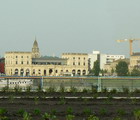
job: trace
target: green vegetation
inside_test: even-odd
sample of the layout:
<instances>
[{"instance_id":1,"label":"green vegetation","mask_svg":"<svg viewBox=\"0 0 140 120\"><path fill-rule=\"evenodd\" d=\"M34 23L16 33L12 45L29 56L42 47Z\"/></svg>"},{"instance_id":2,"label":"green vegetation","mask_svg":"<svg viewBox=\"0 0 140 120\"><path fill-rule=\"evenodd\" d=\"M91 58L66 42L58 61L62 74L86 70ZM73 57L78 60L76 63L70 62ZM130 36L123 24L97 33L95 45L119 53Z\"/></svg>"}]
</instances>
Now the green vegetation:
<instances>
[{"instance_id":1,"label":"green vegetation","mask_svg":"<svg viewBox=\"0 0 140 120\"><path fill-rule=\"evenodd\" d=\"M73 113L73 109L70 107L68 107L66 111L67 116L68 115L72 115Z\"/></svg>"},{"instance_id":2,"label":"green vegetation","mask_svg":"<svg viewBox=\"0 0 140 120\"><path fill-rule=\"evenodd\" d=\"M8 111L4 108L0 108L0 116L4 116L7 112Z\"/></svg>"},{"instance_id":3,"label":"green vegetation","mask_svg":"<svg viewBox=\"0 0 140 120\"><path fill-rule=\"evenodd\" d=\"M59 92L63 93L67 91L66 90L65 87L63 83L60 84L60 88Z\"/></svg>"},{"instance_id":4,"label":"green vegetation","mask_svg":"<svg viewBox=\"0 0 140 120\"><path fill-rule=\"evenodd\" d=\"M19 109L16 114L19 116L23 116L23 115L25 111L24 109Z\"/></svg>"},{"instance_id":5,"label":"green vegetation","mask_svg":"<svg viewBox=\"0 0 140 120\"><path fill-rule=\"evenodd\" d=\"M87 116L91 115L92 114L92 110L88 108L86 108L83 110L83 114Z\"/></svg>"},{"instance_id":6,"label":"green vegetation","mask_svg":"<svg viewBox=\"0 0 140 120\"><path fill-rule=\"evenodd\" d=\"M14 92L17 93L22 92L22 88L17 85L14 87Z\"/></svg>"},{"instance_id":7,"label":"green vegetation","mask_svg":"<svg viewBox=\"0 0 140 120\"><path fill-rule=\"evenodd\" d=\"M136 68L134 68L131 73L131 76L140 76L140 70Z\"/></svg>"},{"instance_id":8,"label":"green vegetation","mask_svg":"<svg viewBox=\"0 0 140 120\"><path fill-rule=\"evenodd\" d=\"M134 111L135 120L140 120L140 109L138 109Z\"/></svg>"},{"instance_id":9,"label":"green vegetation","mask_svg":"<svg viewBox=\"0 0 140 120\"><path fill-rule=\"evenodd\" d=\"M93 73L93 75L98 76L99 76L100 70L100 65L99 60L97 60L94 62L94 66L92 70L91 69L91 73Z\"/></svg>"},{"instance_id":10,"label":"green vegetation","mask_svg":"<svg viewBox=\"0 0 140 120\"><path fill-rule=\"evenodd\" d=\"M90 115L87 120L99 120L99 118L98 117L94 115Z\"/></svg>"},{"instance_id":11,"label":"green vegetation","mask_svg":"<svg viewBox=\"0 0 140 120\"><path fill-rule=\"evenodd\" d=\"M116 66L116 72L118 76L127 76L129 71L128 70L128 64L124 61L120 61Z\"/></svg>"},{"instance_id":12,"label":"green vegetation","mask_svg":"<svg viewBox=\"0 0 140 120\"><path fill-rule=\"evenodd\" d=\"M66 115L66 120L74 120L75 116L70 114L71 115Z\"/></svg>"},{"instance_id":13,"label":"green vegetation","mask_svg":"<svg viewBox=\"0 0 140 120\"><path fill-rule=\"evenodd\" d=\"M23 120L32 120L32 119L31 115L27 112L24 112L23 116Z\"/></svg>"},{"instance_id":14,"label":"green vegetation","mask_svg":"<svg viewBox=\"0 0 140 120\"><path fill-rule=\"evenodd\" d=\"M42 112L38 109L34 109L33 114L36 115L40 115L41 113Z\"/></svg>"},{"instance_id":15,"label":"green vegetation","mask_svg":"<svg viewBox=\"0 0 140 120\"><path fill-rule=\"evenodd\" d=\"M42 116L43 120L56 120L56 116L54 115L48 114L50 113L46 113Z\"/></svg>"},{"instance_id":16,"label":"green vegetation","mask_svg":"<svg viewBox=\"0 0 140 120\"><path fill-rule=\"evenodd\" d=\"M55 86L51 86L45 90L47 91L45 92L52 93L56 92L56 87Z\"/></svg>"}]
</instances>

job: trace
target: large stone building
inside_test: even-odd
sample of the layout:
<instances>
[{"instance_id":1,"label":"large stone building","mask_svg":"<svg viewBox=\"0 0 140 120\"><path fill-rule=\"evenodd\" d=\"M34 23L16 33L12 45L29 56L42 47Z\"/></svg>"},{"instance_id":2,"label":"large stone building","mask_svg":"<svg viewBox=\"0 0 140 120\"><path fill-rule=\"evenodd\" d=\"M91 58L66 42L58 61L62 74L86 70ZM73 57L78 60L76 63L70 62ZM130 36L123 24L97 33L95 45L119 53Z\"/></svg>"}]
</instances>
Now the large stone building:
<instances>
[{"instance_id":1,"label":"large stone building","mask_svg":"<svg viewBox=\"0 0 140 120\"><path fill-rule=\"evenodd\" d=\"M132 53L134 54L130 56L130 64L129 68L131 72L134 68L136 68L140 70L140 53Z\"/></svg>"},{"instance_id":2,"label":"large stone building","mask_svg":"<svg viewBox=\"0 0 140 120\"><path fill-rule=\"evenodd\" d=\"M62 58L56 57L43 56L43 58L40 54L38 44L36 40L35 40L33 45L32 52L18 52L20 51L12 52L6 52L5 55L5 71L6 75L10 75L29 76L55 76L72 75L87 75L88 73L88 54L80 53L64 53L62 54Z\"/></svg>"}]
</instances>

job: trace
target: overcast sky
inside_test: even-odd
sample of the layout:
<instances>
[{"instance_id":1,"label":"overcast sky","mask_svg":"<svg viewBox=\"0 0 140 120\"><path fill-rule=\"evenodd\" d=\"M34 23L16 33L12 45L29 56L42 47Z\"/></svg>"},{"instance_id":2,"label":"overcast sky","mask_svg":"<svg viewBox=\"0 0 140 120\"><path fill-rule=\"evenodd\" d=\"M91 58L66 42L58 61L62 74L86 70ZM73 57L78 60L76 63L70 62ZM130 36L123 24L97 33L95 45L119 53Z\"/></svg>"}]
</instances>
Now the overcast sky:
<instances>
[{"instance_id":1,"label":"overcast sky","mask_svg":"<svg viewBox=\"0 0 140 120\"><path fill-rule=\"evenodd\" d=\"M36 35L40 50L42 55L54 55L59 56L63 53L68 52L73 52L90 53L94 50L98 50L103 53L114 54L123 54L128 56L129 52L129 46L128 42L118 43L116 41L117 39L134 38L140 38L140 0L0 0L0 55L3 56L6 51L31 51L31 49ZM133 45L134 49L134 52L140 52L140 41L135 41Z\"/></svg>"}]
</instances>

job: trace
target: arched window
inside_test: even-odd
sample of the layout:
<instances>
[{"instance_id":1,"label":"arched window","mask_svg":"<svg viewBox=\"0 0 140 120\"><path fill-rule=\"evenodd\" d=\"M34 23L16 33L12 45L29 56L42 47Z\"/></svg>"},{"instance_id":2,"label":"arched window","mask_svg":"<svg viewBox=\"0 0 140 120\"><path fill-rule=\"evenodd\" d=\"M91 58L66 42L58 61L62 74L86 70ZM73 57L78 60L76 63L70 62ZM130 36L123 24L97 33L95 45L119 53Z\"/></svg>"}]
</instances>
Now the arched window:
<instances>
[{"instance_id":1,"label":"arched window","mask_svg":"<svg viewBox=\"0 0 140 120\"><path fill-rule=\"evenodd\" d=\"M74 68L72 71L73 76L75 76L76 72Z\"/></svg>"},{"instance_id":2,"label":"arched window","mask_svg":"<svg viewBox=\"0 0 140 120\"><path fill-rule=\"evenodd\" d=\"M49 75L51 75L53 71L52 69L49 69Z\"/></svg>"},{"instance_id":3,"label":"arched window","mask_svg":"<svg viewBox=\"0 0 140 120\"><path fill-rule=\"evenodd\" d=\"M86 75L86 70L83 70L83 75Z\"/></svg>"},{"instance_id":4,"label":"arched window","mask_svg":"<svg viewBox=\"0 0 140 120\"><path fill-rule=\"evenodd\" d=\"M41 74L41 70L39 68L38 72L39 76Z\"/></svg>"},{"instance_id":5,"label":"arched window","mask_svg":"<svg viewBox=\"0 0 140 120\"><path fill-rule=\"evenodd\" d=\"M24 70L22 68L20 71L20 75L23 76L24 72Z\"/></svg>"},{"instance_id":6,"label":"arched window","mask_svg":"<svg viewBox=\"0 0 140 120\"><path fill-rule=\"evenodd\" d=\"M33 69L33 75L35 75L35 69Z\"/></svg>"},{"instance_id":7,"label":"arched window","mask_svg":"<svg viewBox=\"0 0 140 120\"><path fill-rule=\"evenodd\" d=\"M77 72L77 76L78 74L80 77L81 73L81 70L78 70Z\"/></svg>"},{"instance_id":8,"label":"arched window","mask_svg":"<svg viewBox=\"0 0 140 120\"><path fill-rule=\"evenodd\" d=\"M29 76L30 74L30 70L28 69L26 69L26 76Z\"/></svg>"},{"instance_id":9,"label":"arched window","mask_svg":"<svg viewBox=\"0 0 140 120\"><path fill-rule=\"evenodd\" d=\"M15 69L15 75L18 75L18 69Z\"/></svg>"},{"instance_id":10,"label":"arched window","mask_svg":"<svg viewBox=\"0 0 140 120\"><path fill-rule=\"evenodd\" d=\"M46 72L47 73L45 69L44 71L44 76L46 76Z\"/></svg>"}]
</instances>

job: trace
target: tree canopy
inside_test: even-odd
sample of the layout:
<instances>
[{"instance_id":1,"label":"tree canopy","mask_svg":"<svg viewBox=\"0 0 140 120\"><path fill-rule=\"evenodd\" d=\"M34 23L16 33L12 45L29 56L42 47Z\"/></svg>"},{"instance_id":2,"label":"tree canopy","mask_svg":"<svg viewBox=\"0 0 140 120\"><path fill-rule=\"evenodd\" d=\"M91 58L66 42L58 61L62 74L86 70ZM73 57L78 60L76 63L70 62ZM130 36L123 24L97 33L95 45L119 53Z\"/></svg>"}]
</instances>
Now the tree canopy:
<instances>
[{"instance_id":1,"label":"tree canopy","mask_svg":"<svg viewBox=\"0 0 140 120\"><path fill-rule=\"evenodd\" d=\"M140 76L140 70L136 68L134 68L131 73L131 76Z\"/></svg>"},{"instance_id":2,"label":"tree canopy","mask_svg":"<svg viewBox=\"0 0 140 120\"><path fill-rule=\"evenodd\" d=\"M97 60L94 62L93 73L95 76L99 76L100 70L100 65L99 60Z\"/></svg>"},{"instance_id":3,"label":"tree canopy","mask_svg":"<svg viewBox=\"0 0 140 120\"><path fill-rule=\"evenodd\" d=\"M124 61L120 61L116 66L116 72L118 76L127 76L129 71L128 70L128 64Z\"/></svg>"}]
</instances>

